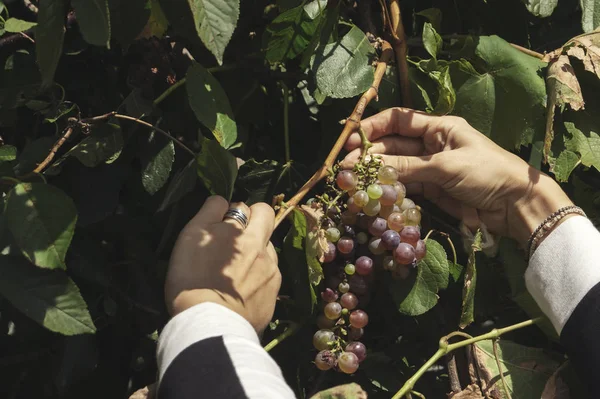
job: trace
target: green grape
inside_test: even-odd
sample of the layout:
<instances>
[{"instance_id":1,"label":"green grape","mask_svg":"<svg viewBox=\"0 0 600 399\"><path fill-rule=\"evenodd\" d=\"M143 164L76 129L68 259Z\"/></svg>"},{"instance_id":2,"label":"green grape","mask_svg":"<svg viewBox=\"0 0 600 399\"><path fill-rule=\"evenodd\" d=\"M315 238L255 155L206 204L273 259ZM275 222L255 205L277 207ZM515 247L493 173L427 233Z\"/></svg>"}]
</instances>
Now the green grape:
<instances>
[{"instance_id":1,"label":"green grape","mask_svg":"<svg viewBox=\"0 0 600 399\"><path fill-rule=\"evenodd\" d=\"M364 208L363 206L363 211L366 215L371 216L375 216L379 213L381 209L381 205L379 201L375 199L373 199L369 201L369 202Z\"/></svg>"},{"instance_id":2,"label":"green grape","mask_svg":"<svg viewBox=\"0 0 600 399\"><path fill-rule=\"evenodd\" d=\"M336 228L335 227L331 227L326 230L325 235L327 239L328 240L333 243L335 243L339 240L341 235L340 231Z\"/></svg>"},{"instance_id":3,"label":"green grape","mask_svg":"<svg viewBox=\"0 0 600 399\"><path fill-rule=\"evenodd\" d=\"M421 218L421 212L416 208L409 208L404 211L405 220L405 224L408 225L416 226L420 224Z\"/></svg>"},{"instance_id":4,"label":"green grape","mask_svg":"<svg viewBox=\"0 0 600 399\"><path fill-rule=\"evenodd\" d=\"M382 187L378 184L372 184L367 187L367 193L370 199L374 199L375 200L379 199L382 195L383 191Z\"/></svg>"},{"instance_id":5,"label":"green grape","mask_svg":"<svg viewBox=\"0 0 600 399\"><path fill-rule=\"evenodd\" d=\"M362 208L363 207L369 202L369 196L366 191L362 190L359 190L353 195L354 203L357 206Z\"/></svg>"},{"instance_id":6,"label":"green grape","mask_svg":"<svg viewBox=\"0 0 600 399\"><path fill-rule=\"evenodd\" d=\"M318 330L313 337L313 346L318 350L325 350L330 348L331 343L335 341L335 335L333 331L329 330Z\"/></svg>"},{"instance_id":7,"label":"green grape","mask_svg":"<svg viewBox=\"0 0 600 399\"><path fill-rule=\"evenodd\" d=\"M404 199L401 205L400 206L401 210L403 211L407 209L415 208L416 206L416 204L412 200L408 198L404 198Z\"/></svg>"},{"instance_id":8,"label":"green grape","mask_svg":"<svg viewBox=\"0 0 600 399\"><path fill-rule=\"evenodd\" d=\"M348 275L352 275L354 274L356 269L355 270L355 265L348 263L344 268L345 273Z\"/></svg>"},{"instance_id":9,"label":"green grape","mask_svg":"<svg viewBox=\"0 0 600 399\"><path fill-rule=\"evenodd\" d=\"M378 180L385 184L392 184L398 180L399 175L395 168L391 166L383 166L379 169L378 174Z\"/></svg>"},{"instance_id":10,"label":"green grape","mask_svg":"<svg viewBox=\"0 0 600 399\"><path fill-rule=\"evenodd\" d=\"M400 182L398 181L393 184L393 186L397 193L397 198L395 204L399 206L401 205L403 201L406 196L406 187Z\"/></svg>"}]
</instances>

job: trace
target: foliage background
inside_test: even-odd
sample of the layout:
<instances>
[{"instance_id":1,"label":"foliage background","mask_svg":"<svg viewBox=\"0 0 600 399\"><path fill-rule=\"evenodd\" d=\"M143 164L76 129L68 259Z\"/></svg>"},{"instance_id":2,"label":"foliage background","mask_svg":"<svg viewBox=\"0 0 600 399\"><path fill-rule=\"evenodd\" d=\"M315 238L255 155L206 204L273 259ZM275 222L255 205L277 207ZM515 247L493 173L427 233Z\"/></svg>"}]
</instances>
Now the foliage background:
<instances>
[{"instance_id":1,"label":"foliage background","mask_svg":"<svg viewBox=\"0 0 600 399\"><path fill-rule=\"evenodd\" d=\"M321 164L341 130L339 122L349 115L359 95L371 86L377 52L370 43L372 37L386 37L380 4L366 1L167 0L12 1L0 5L3 26L0 42L0 184L4 203L0 220L0 369L0 396L10 398L123 397L155 380L155 341L167 318L162 299L162 282L176 234L211 192L248 202L265 201L282 192L289 199ZM600 24L598 0L464 0L400 1L409 50L410 89L415 108L434 113L460 115L499 144L555 176L594 222L598 222L600 149L598 118L600 54L594 29ZM437 348L438 338L456 329L460 321L464 270L470 250L458 249L458 265L445 257L450 248L443 238L428 258L423 277L441 273L439 282L422 287L409 280L401 288L413 296L391 295L384 278L376 281L369 309L371 319L366 338L370 357L355 376L317 372L311 364L312 292L303 244L306 220L296 213L287 239L285 226L274 233L284 281L274 323L264 338L266 343L293 322L301 328L271 352L300 398L349 381L357 382L373 397L390 397ZM477 279L471 335L539 315L538 310L526 292L522 276L525 264L514 243L502 241L495 257L476 253ZM566 381L574 398L580 385L567 365L554 373L564 359L554 337L535 328L509 334L500 357L511 373L512 398L538 397L550 378ZM391 65L367 114L402 104L396 66ZM446 362L439 362L422 377L416 388L431 397L442 397L450 390ZM421 200L425 212L423 226L448 232L459 248L458 224ZM109 113L113 112L147 121L159 131ZM470 361L463 352L456 357L462 371ZM508 43L548 54L542 59ZM522 353L530 362L523 372ZM484 367L497 375L493 362Z\"/></svg>"}]
</instances>

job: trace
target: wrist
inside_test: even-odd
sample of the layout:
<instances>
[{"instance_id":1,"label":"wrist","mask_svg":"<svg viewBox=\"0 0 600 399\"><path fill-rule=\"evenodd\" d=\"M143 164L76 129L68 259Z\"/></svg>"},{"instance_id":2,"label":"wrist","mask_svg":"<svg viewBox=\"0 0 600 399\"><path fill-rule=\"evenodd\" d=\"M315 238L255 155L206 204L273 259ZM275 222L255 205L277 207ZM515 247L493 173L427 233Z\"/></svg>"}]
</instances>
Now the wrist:
<instances>
[{"instance_id":1,"label":"wrist","mask_svg":"<svg viewBox=\"0 0 600 399\"><path fill-rule=\"evenodd\" d=\"M169 313L174 316L196 305L208 302L218 304L228 308L237 313L243 315L236 302L226 294L215 290L207 289L193 289L180 292L168 303L167 302Z\"/></svg>"}]
</instances>

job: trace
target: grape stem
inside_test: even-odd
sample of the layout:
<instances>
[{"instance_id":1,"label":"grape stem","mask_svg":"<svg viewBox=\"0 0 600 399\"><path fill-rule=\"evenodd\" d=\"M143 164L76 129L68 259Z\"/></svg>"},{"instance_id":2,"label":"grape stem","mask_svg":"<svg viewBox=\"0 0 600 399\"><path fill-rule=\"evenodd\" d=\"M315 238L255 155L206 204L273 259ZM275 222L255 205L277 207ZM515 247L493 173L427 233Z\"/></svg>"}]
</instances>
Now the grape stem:
<instances>
[{"instance_id":1,"label":"grape stem","mask_svg":"<svg viewBox=\"0 0 600 399\"><path fill-rule=\"evenodd\" d=\"M539 323L544 318L540 317L498 329L494 329L486 334L465 339L455 343L449 344L449 338L456 336L466 337L468 335L461 332L454 332L441 338L439 342L439 349L433 355L412 377L408 379L402 387L391 399L400 399L411 393L416 383L430 367L434 365L440 358L457 349L485 340L496 340L503 334ZM498 370L502 375L502 369ZM494 356L498 359L496 352Z\"/></svg>"},{"instance_id":2,"label":"grape stem","mask_svg":"<svg viewBox=\"0 0 600 399\"><path fill-rule=\"evenodd\" d=\"M498 343L499 339L497 338L493 340L493 351L496 362L500 375L502 384L507 397L507 399L512 399L512 398L508 389L508 385L505 379L503 370L502 369L499 356L498 353Z\"/></svg>"},{"instance_id":3,"label":"grape stem","mask_svg":"<svg viewBox=\"0 0 600 399\"><path fill-rule=\"evenodd\" d=\"M392 41L397 64L402 98L402 105L405 107L412 108L412 101L409 83L409 72L407 58L408 49L402 18L400 6L400 0L391 0L389 7L389 13L391 21L391 34L393 39Z\"/></svg>"},{"instance_id":4,"label":"grape stem","mask_svg":"<svg viewBox=\"0 0 600 399\"><path fill-rule=\"evenodd\" d=\"M359 134L361 139L362 150L361 157L360 161L364 163L369 150L373 145L369 140L361 126L359 126L358 131Z\"/></svg>"},{"instance_id":5,"label":"grape stem","mask_svg":"<svg viewBox=\"0 0 600 399\"><path fill-rule=\"evenodd\" d=\"M268 352L278 345L280 343L292 335L299 330L302 325L301 323L297 323L291 322L288 328L276 337L266 345L264 346L264 350Z\"/></svg>"},{"instance_id":6,"label":"grape stem","mask_svg":"<svg viewBox=\"0 0 600 399\"><path fill-rule=\"evenodd\" d=\"M387 68L388 63L392 60L394 52L391 46L387 41L383 41L381 54L377 63L373 83L369 89L360 97L351 115L347 119L341 133L321 167L315 173L287 203L287 207L281 207L276 216L274 228L276 228L285 218L300 202L312 188L327 176L349 136L356 131L360 126L360 121L365 110L370 101L377 97L378 93L378 88Z\"/></svg>"},{"instance_id":7,"label":"grape stem","mask_svg":"<svg viewBox=\"0 0 600 399\"><path fill-rule=\"evenodd\" d=\"M410 392L417 397L424 399L426 399L425 395L424 395L421 393L417 391L413 390Z\"/></svg>"}]
</instances>

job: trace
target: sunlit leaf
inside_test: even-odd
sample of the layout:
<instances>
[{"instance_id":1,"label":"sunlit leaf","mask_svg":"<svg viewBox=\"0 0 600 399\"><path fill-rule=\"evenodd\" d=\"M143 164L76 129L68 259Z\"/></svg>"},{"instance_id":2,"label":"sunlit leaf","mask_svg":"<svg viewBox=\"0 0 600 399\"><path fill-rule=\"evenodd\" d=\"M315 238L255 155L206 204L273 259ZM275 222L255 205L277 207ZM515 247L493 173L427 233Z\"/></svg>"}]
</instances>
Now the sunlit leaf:
<instances>
[{"instance_id":1,"label":"sunlit leaf","mask_svg":"<svg viewBox=\"0 0 600 399\"><path fill-rule=\"evenodd\" d=\"M584 32L590 32L594 30L600 26L600 0L580 0L580 3L582 11L582 28Z\"/></svg>"},{"instance_id":2,"label":"sunlit leaf","mask_svg":"<svg viewBox=\"0 0 600 399\"><path fill-rule=\"evenodd\" d=\"M573 170L580 164L580 157L576 153L566 150L561 152L559 156L555 159L551 165L551 170L554 174L557 181L562 182L567 182Z\"/></svg>"},{"instance_id":3,"label":"sunlit leaf","mask_svg":"<svg viewBox=\"0 0 600 399\"><path fill-rule=\"evenodd\" d=\"M175 152L173 141L154 131L149 134L144 150L140 154L142 165L142 183L146 191L152 195L162 188L167 181L169 177L174 160Z\"/></svg>"},{"instance_id":4,"label":"sunlit leaf","mask_svg":"<svg viewBox=\"0 0 600 399\"><path fill-rule=\"evenodd\" d=\"M0 146L0 163L2 163L12 161L16 159L17 150L16 147L9 145L2 145L4 146Z\"/></svg>"},{"instance_id":5,"label":"sunlit leaf","mask_svg":"<svg viewBox=\"0 0 600 399\"><path fill-rule=\"evenodd\" d=\"M10 18L5 21L4 28L7 32L19 33L35 27L38 23L26 21L15 18Z\"/></svg>"},{"instance_id":6,"label":"sunlit leaf","mask_svg":"<svg viewBox=\"0 0 600 399\"><path fill-rule=\"evenodd\" d=\"M123 147L123 139L121 129L118 125L106 123L95 128L92 133L69 151L65 156L74 156L84 165L88 167L94 167L103 162L110 163L117 159L120 154Z\"/></svg>"},{"instance_id":7,"label":"sunlit leaf","mask_svg":"<svg viewBox=\"0 0 600 399\"><path fill-rule=\"evenodd\" d=\"M569 122L565 122L565 127L571 137L565 137L565 146L567 150L579 154L582 164L589 167L592 166L599 170L600 170L600 136L596 133L592 131L588 138L581 130L577 129L573 123Z\"/></svg>"},{"instance_id":8,"label":"sunlit leaf","mask_svg":"<svg viewBox=\"0 0 600 399\"><path fill-rule=\"evenodd\" d=\"M442 50L443 42L442 38L440 36L436 31L432 24L426 21L423 28L423 44L428 53L434 58L437 58L438 53Z\"/></svg>"},{"instance_id":9,"label":"sunlit leaf","mask_svg":"<svg viewBox=\"0 0 600 399\"><path fill-rule=\"evenodd\" d=\"M541 18L549 17L553 13L555 9L558 4L558 0L522 0L526 6L529 12L538 17L543 17Z\"/></svg>"}]
</instances>

